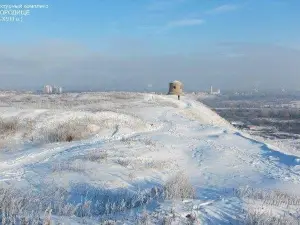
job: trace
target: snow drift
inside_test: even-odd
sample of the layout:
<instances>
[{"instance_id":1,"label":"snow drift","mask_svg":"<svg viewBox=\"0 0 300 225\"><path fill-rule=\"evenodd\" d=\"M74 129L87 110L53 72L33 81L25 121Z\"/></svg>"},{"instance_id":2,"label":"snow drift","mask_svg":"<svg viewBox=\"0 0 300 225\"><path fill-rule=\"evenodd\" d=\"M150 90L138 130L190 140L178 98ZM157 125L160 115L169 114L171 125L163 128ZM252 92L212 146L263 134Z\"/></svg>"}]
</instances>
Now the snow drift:
<instances>
[{"instance_id":1,"label":"snow drift","mask_svg":"<svg viewBox=\"0 0 300 225\"><path fill-rule=\"evenodd\" d=\"M136 224L137 220L147 224L179 224L200 222L204 224L226 224L265 217L265 211L253 212L254 206L261 206L271 196L263 194L267 188L281 190L273 195L287 200L289 207L281 207L281 201L268 201L268 208L277 213L271 214L279 221L281 216L290 221L298 216L296 212L300 202L288 200L300 182L300 162L296 160L292 163L285 163L286 157L278 153L271 154L274 150L271 145L256 141L246 134L239 132L226 121L203 104L194 100L192 95L183 96L179 102L175 96L135 93L112 93L91 93L69 94L51 96L43 95L3 93L1 97L0 120L1 141L0 146L0 179L1 183L0 198L6 199L1 207L2 221L42 221L63 222L70 224L80 223L83 219L91 224L113 220L118 224ZM251 187L252 192L239 191L244 187Z\"/></svg>"}]
</instances>

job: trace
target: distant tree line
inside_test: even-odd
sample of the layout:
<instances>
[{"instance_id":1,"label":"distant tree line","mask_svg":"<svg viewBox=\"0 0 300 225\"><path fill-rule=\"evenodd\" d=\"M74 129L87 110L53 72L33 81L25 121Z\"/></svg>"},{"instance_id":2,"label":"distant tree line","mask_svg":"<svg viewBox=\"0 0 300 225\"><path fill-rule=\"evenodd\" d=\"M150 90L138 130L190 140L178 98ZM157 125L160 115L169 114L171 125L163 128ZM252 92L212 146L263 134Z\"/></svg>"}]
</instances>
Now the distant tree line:
<instances>
[{"instance_id":1,"label":"distant tree line","mask_svg":"<svg viewBox=\"0 0 300 225\"><path fill-rule=\"evenodd\" d=\"M288 109L284 108L271 108L251 109L235 108L231 108L229 109L216 109L215 111L221 115L226 116L224 117L232 119L245 118L249 118L247 119L256 118L265 118L269 119L288 120L300 120L300 109L296 108L292 108Z\"/></svg>"},{"instance_id":2,"label":"distant tree line","mask_svg":"<svg viewBox=\"0 0 300 225\"><path fill-rule=\"evenodd\" d=\"M221 109L216 111L219 115L230 121L241 121L245 123L245 124L249 124L257 126L270 126L275 127L278 131L285 132L300 134L300 109L289 109L281 108L283 109L273 108L249 109L244 109L233 108L229 109Z\"/></svg>"}]
</instances>

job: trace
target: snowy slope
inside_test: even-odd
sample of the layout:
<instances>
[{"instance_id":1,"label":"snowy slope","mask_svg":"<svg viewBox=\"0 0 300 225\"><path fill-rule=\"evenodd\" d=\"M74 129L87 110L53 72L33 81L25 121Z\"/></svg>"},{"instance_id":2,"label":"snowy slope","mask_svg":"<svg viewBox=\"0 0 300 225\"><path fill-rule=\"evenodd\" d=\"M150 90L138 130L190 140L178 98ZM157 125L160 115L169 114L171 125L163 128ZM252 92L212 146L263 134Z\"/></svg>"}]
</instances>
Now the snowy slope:
<instances>
[{"instance_id":1,"label":"snowy slope","mask_svg":"<svg viewBox=\"0 0 300 225\"><path fill-rule=\"evenodd\" d=\"M175 173L182 172L187 175L196 191L196 197L192 199L157 202L153 205L144 204L151 221L157 225L159 216L166 217L171 211L175 211L173 224L182 224L186 219L186 214L193 213L201 224L229 224L237 219L251 204L228 190L243 187L278 189L290 193L300 188L300 160L295 156L282 154L279 149L256 140L232 127L229 123L201 103L194 100L192 96L183 96L179 102L175 96L169 96L135 93L83 93L58 96L14 95L1 99L0 113L3 121L17 120L18 124L13 131L7 132L2 127L2 150L0 154L0 179L2 186L18 187L25 191L31 189L42 195L48 187L59 187L68 192L70 203L77 204L90 201L94 208L86 221L96 224L103 216L101 210L95 210L107 205L107 195L117 199L125 196L138 195L156 187L162 187ZM58 132L62 127L76 133L80 132L78 139L71 142L53 142L49 135ZM123 213L104 215L134 224L137 215L126 209ZM75 224L80 219L61 215L52 215L52 221L65 221L65 224ZM277 212L284 213L285 209L276 207ZM131 207L137 209L143 204Z\"/></svg>"}]
</instances>

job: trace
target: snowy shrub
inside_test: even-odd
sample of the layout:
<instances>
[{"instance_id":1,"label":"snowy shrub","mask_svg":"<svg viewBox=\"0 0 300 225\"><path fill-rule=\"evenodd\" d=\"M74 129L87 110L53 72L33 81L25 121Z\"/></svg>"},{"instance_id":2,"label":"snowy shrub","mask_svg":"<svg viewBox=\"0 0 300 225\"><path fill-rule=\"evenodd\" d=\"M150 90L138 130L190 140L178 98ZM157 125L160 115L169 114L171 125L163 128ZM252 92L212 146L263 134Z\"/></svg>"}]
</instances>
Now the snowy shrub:
<instances>
[{"instance_id":1,"label":"snowy shrub","mask_svg":"<svg viewBox=\"0 0 300 225\"><path fill-rule=\"evenodd\" d=\"M271 213L265 213L257 211L253 211L255 212L248 212L246 215L245 219L242 220L240 224L243 225L299 225L300 223L299 219L297 219L291 216L287 215L280 216L276 216Z\"/></svg>"},{"instance_id":2,"label":"snowy shrub","mask_svg":"<svg viewBox=\"0 0 300 225\"><path fill-rule=\"evenodd\" d=\"M296 205L300 206L300 197L296 195L289 194L278 190L269 190L257 189L250 187L245 187L237 189L234 190L234 194L239 197L245 199L259 200L263 202L265 204L277 206L281 206L288 207L286 206Z\"/></svg>"},{"instance_id":3,"label":"snowy shrub","mask_svg":"<svg viewBox=\"0 0 300 225\"><path fill-rule=\"evenodd\" d=\"M164 225L172 225L172 223L174 220L175 219L170 216L164 216L162 219L162 220L161 224Z\"/></svg>"},{"instance_id":4,"label":"snowy shrub","mask_svg":"<svg viewBox=\"0 0 300 225\"><path fill-rule=\"evenodd\" d=\"M155 200L162 199L162 188L155 187L141 191L132 192L126 189L118 190L105 190L85 184L75 184L70 187L72 191L70 192L62 188L56 187L50 184L44 184L42 189L37 192L36 193L32 187L22 191L12 188L14 187L2 188L0 190L0 218L2 221L0 224L22 224L17 221L23 221L23 224L48 224L51 219L51 215L56 216L72 216L89 218L98 215L102 216L103 221L115 213L122 212L125 214L131 209L145 206ZM141 216L141 219L146 225L149 218L146 216Z\"/></svg>"},{"instance_id":5,"label":"snowy shrub","mask_svg":"<svg viewBox=\"0 0 300 225\"><path fill-rule=\"evenodd\" d=\"M52 212L51 208L47 208L49 209L46 209L44 217L44 221L43 225L51 225L51 214Z\"/></svg>"},{"instance_id":6,"label":"snowy shrub","mask_svg":"<svg viewBox=\"0 0 300 225\"><path fill-rule=\"evenodd\" d=\"M88 154L84 156L84 160L85 159L92 162L97 162L106 161L108 157L108 153L105 151L98 150L94 150L88 153Z\"/></svg>"},{"instance_id":7,"label":"snowy shrub","mask_svg":"<svg viewBox=\"0 0 300 225\"><path fill-rule=\"evenodd\" d=\"M120 142L123 142L125 144L130 145L134 142L134 138L130 137L122 137L120 140Z\"/></svg>"},{"instance_id":8,"label":"snowy shrub","mask_svg":"<svg viewBox=\"0 0 300 225\"><path fill-rule=\"evenodd\" d=\"M36 121L30 120L23 120L23 121L19 123L19 128L20 126L23 130L22 137L27 139L28 138L31 143L34 139L32 135L32 131L34 130L35 122Z\"/></svg>"},{"instance_id":9,"label":"snowy shrub","mask_svg":"<svg viewBox=\"0 0 300 225\"><path fill-rule=\"evenodd\" d=\"M195 191L187 176L183 173L181 171L174 176L169 179L164 186L164 192L166 199L179 199L194 198L195 196Z\"/></svg>"},{"instance_id":10,"label":"snowy shrub","mask_svg":"<svg viewBox=\"0 0 300 225\"><path fill-rule=\"evenodd\" d=\"M31 225L32 224L42 225L47 224L51 221L51 215L66 216L71 216L88 215L89 209L88 201L81 204L73 204L67 203L68 196L68 192L66 190L49 185L44 189L42 193L33 192L30 188L26 191L22 190L22 192L19 190L12 187L0 188L0 224L14 224L18 225L25 224Z\"/></svg>"},{"instance_id":11,"label":"snowy shrub","mask_svg":"<svg viewBox=\"0 0 300 225\"><path fill-rule=\"evenodd\" d=\"M177 219L177 216L175 211L174 208L171 208L170 213L167 213L167 216L165 213L161 213L158 217L161 223L161 225L168 225L177 224L179 223L175 223Z\"/></svg>"},{"instance_id":12,"label":"snowy shrub","mask_svg":"<svg viewBox=\"0 0 300 225\"><path fill-rule=\"evenodd\" d=\"M187 225L191 225L196 224L197 219L196 216L197 215L192 214L188 214L186 215Z\"/></svg>"},{"instance_id":13,"label":"snowy shrub","mask_svg":"<svg viewBox=\"0 0 300 225\"><path fill-rule=\"evenodd\" d=\"M0 133L3 134L12 134L16 132L17 132L18 128L19 122L18 118L14 117L10 117L12 118L0 118Z\"/></svg>"},{"instance_id":14,"label":"snowy shrub","mask_svg":"<svg viewBox=\"0 0 300 225\"><path fill-rule=\"evenodd\" d=\"M149 169L149 168L152 169L156 169L160 170L164 169L169 168L170 164L170 162L162 160L161 161L151 160L143 160L142 163L143 167Z\"/></svg>"},{"instance_id":15,"label":"snowy shrub","mask_svg":"<svg viewBox=\"0 0 300 225\"><path fill-rule=\"evenodd\" d=\"M82 161L78 160L74 160L76 161L65 161L52 164L52 171L55 172L64 172L62 171L76 172L78 173L86 171L85 170Z\"/></svg>"},{"instance_id":16,"label":"snowy shrub","mask_svg":"<svg viewBox=\"0 0 300 225\"><path fill-rule=\"evenodd\" d=\"M133 99L141 95L140 93L136 93L124 92L112 92L114 93L110 93L110 97L114 99L127 100Z\"/></svg>"},{"instance_id":17,"label":"snowy shrub","mask_svg":"<svg viewBox=\"0 0 300 225\"><path fill-rule=\"evenodd\" d=\"M76 116L76 112L74 117L59 121L51 119L50 122L54 123L52 126L47 120L47 124L40 127L36 136L39 136L42 142L50 143L59 142L67 142L81 140L88 138L102 130L106 129L110 131L112 136L119 132L121 128L128 128L135 131L139 130L143 130L150 127L146 122L140 119L132 117L133 116L118 113L108 112L102 112L95 114L89 113L84 116Z\"/></svg>"},{"instance_id":18,"label":"snowy shrub","mask_svg":"<svg viewBox=\"0 0 300 225\"><path fill-rule=\"evenodd\" d=\"M0 118L0 148L7 148L7 150L17 150L16 146L25 142L23 141L32 141L31 133L34 127L34 121L27 119L20 119L20 118L16 116L17 117Z\"/></svg>"},{"instance_id":19,"label":"snowy shrub","mask_svg":"<svg viewBox=\"0 0 300 225\"><path fill-rule=\"evenodd\" d=\"M157 98L156 102L157 100L157 102L165 107L179 108L180 107L177 103L168 101L166 100L161 99Z\"/></svg>"},{"instance_id":20,"label":"snowy shrub","mask_svg":"<svg viewBox=\"0 0 300 225\"><path fill-rule=\"evenodd\" d=\"M146 210L144 209L142 213L138 216L137 221L137 225L152 225L151 219L150 216Z\"/></svg>"},{"instance_id":21,"label":"snowy shrub","mask_svg":"<svg viewBox=\"0 0 300 225\"><path fill-rule=\"evenodd\" d=\"M9 187L0 189L0 220L1 218L0 224L39 224L37 225L48 224L51 220L51 216L74 216L84 218L90 218L94 216L100 215L104 221L113 214L119 212L123 212L124 216L130 209L142 207L154 200L162 199L162 189L157 187L141 191L133 192L126 190L105 190L97 188L84 184L80 185L76 184L71 187L72 192L68 192L67 190L53 186L50 184L44 184L43 189L36 192L31 188L22 191ZM143 223L141 224L148 224L149 218L145 213L139 218ZM101 224L111 224L107 222ZM69 202L71 198L73 202Z\"/></svg>"},{"instance_id":22,"label":"snowy shrub","mask_svg":"<svg viewBox=\"0 0 300 225\"><path fill-rule=\"evenodd\" d=\"M169 165L170 167L170 162L162 160L160 161L145 159L127 158L119 158L115 160L114 161L114 162L124 167L129 167L133 169L145 170L146 169L154 169L161 170L167 168Z\"/></svg>"},{"instance_id":23,"label":"snowy shrub","mask_svg":"<svg viewBox=\"0 0 300 225\"><path fill-rule=\"evenodd\" d=\"M1 224L33 224L42 225L43 221L41 217L42 206L38 197L30 193L26 195L24 194L20 194L20 190L0 188L0 210Z\"/></svg>"},{"instance_id":24,"label":"snowy shrub","mask_svg":"<svg viewBox=\"0 0 300 225\"><path fill-rule=\"evenodd\" d=\"M73 119L66 122L61 123L59 124L53 129L44 128L42 131L42 135L45 142L47 143L64 142L68 142L80 140L87 138L93 133L88 129L88 125L92 123L88 120Z\"/></svg>"},{"instance_id":25,"label":"snowy shrub","mask_svg":"<svg viewBox=\"0 0 300 225\"><path fill-rule=\"evenodd\" d=\"M136 179L136 174L134 172L130 172L128 175L128 178L132 181L135 177Z\"/></svg>"},{"instance_id":26,"label":"snowy shrub","mask_svg":"<svg viewBox=\"0 0 300 225\"><path fill-rule=\"evenodd\" d=\"M151 146L155 147L156 146L156 142L152 141L154 140L148 139L141 139L140 141L146 145L147 146Z\"/></svg>"},{"instance_id":27,"label":"snowy shrub","mask_svg":"<svg viewBox=\"0 0 300 225\"><path fill-rule=\"evenodd\" d=\"M77 127L75 128L71 123L67 123L65 124L61 124L57 126L55 130L50 131L46 134L45 135L45 141L50 143L57 142L69 142L82 139L84 135L83 136L84 129L82 128Z\"/></svg>"},{"instance_id":28,"label":"snowy shrub","mask_svg":"<svg viewBox=\"0 0 300 225\"><path fill-rule=\"evenodd\" d=\"M257 189L250 187L242 187L244 188L234 189L234 194L238 197L246 201L255 201L256 206L255 210L250 209L246 209L244 217L242 216L240 224L253 225L293 225L300 224L299 215L292 212L281 215L275 212L270 211L266 212L265 210L268 206L273 206L283 208L291 209L296 206L296 207L300 207L300 197L298 196L286 193L276 190L271 190Z\"/></svg>"},{"instance_id":29,"label":"snowy shrub","mask_svg":"<svg viewBox=\"0 0 300 225\"><path fill-rule=\"evenodd\" d=\"M106 220L102 222L101 221L100 225L117 225L117 222L113 220Z\"/></svg>"},{"instance_id":30,"label":"snowy shrub","mask_svg":"<svg viewBox=\"0 0 300 225\"><path fill-rule=\"evenodd\" d=\"M114 161L116 162L114 163L116 163L124 167L128 167L130 164L130 160L126 159L118 159Z\"/></svg>"},{"instance_id":31,"label":"snowy shrub","mask_svg":"<svg viewBox=\"0 0 300 225\"><path fill-rule=\"evenodd\" d=\"M141 138L129 137L122 137L120 140L120 141L130 145L130 144L135 143L139 143L143 144L147 146L155 147L157 144L157 143L149 138L139 139Z\"/></svg>"},{"instance_id":32,"label":"snowy shrub","mask_svg":"<svg viewBox=\"0 0 300 225\"><path fill-rule=\"evenodd\" d=\"M109 216L115 213L125 213L134 208L141 207L153 201L158 199L162 199L162 190L158 188L146 189L147 190L133 192L126 189L122 189L112 190L103 189L91 186L87 184L75 184L70 187L72 191L69 196L73 196L72 199L78 199L71 204L77 208L77 209L74 215L81 217L86 216L88 217L101 215L103 220L111 218Z\"/></svg>"}]
</instances>

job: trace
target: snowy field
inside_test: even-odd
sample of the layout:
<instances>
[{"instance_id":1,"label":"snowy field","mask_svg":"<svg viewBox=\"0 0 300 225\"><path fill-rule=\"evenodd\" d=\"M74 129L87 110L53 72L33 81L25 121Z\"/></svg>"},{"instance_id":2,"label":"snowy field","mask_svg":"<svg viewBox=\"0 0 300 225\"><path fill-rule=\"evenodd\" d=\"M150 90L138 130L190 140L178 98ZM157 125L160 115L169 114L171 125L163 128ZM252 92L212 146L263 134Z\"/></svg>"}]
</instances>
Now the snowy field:
<instances>
[{"instance_id":1,"label":"snowy field","mask_svg":"<svg viewBox=\"0 0 300 225\"><path fill-rule=\"evenodd\" d=\"M176 96L169 96L139 93L123 93L119 92L48 95L21 94L3 91L0 95L0 208L2 224L242 224L300 224L300 159L295 155L289 155L283 146L270 145L237 130L207 107L196 100L195 95L185 95L178 101Z\"/></svg>"}]
</instances>

